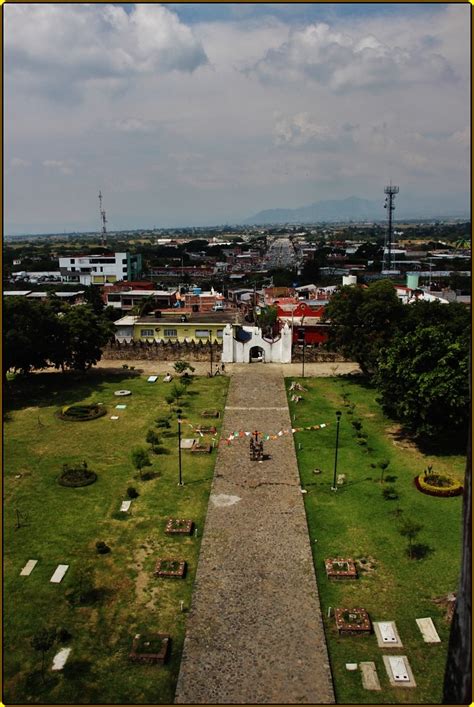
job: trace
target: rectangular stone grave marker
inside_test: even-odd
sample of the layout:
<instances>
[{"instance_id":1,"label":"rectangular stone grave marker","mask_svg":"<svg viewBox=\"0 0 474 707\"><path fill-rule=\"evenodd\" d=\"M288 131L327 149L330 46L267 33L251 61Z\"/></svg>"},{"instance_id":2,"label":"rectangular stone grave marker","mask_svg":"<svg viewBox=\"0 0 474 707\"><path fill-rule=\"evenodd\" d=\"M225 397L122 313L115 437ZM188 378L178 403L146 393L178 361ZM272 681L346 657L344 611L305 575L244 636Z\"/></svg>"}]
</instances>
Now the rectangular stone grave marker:
<instances>
[{"instance_id":1,"label":"rectangular stone grave marker","mask_svg":"<svg viewBox=\"0 0 474 707\"><path fill-rule=\"evenodd\" d=\"M131 500L127 500L129 501L123 501L121 505L120 510L122 512L128 512L129 508L130 510Z\"/></svg>"},{"instance_id":2,"label":"rectangular stone grave marker","mask_svg":"<svg viewBox=\"0 0 474 707\"><path fill-rule=\"evenodd\" d=\"M416 683L407 658L406 656L383 656L383 658L390 684L395 687L416 687Z\"/></svg>"},{"instance_id":3,"label":"rectangular stone grave marker","mask_svg":"<svg viewBox=\"0 0 474 707\"><path fill-rule=\"evenodd\" d=\"M441 640L437 632L433 622L431 618L427 617L427 618L416 619L416 622L422 634L424 642L429 643L440 643Z\"/></svg>"},{"instance_id":4,"label":"rectangular stone grave marker","mask_svg":"<svg viewBox=\"0 0 474 707\"><path fill-rule=\"evenodd\" d=\"M369 690L381 690L380 684L376 669L375 663L370 661L366 661L359 664L362 676L362 685L364 689Z\"/></svg>"},{"instance_id":5,"label":"rectangular stone grave marker","mask_svg":"<svg viewBox=\"0 0 474 707\"><path fill-rule=\"evenodd\" d=\"M197 443L197 439L191 438L182 438L180 442L180 448L183 449L192 449L195 444Z\"/></svg>"},{"instance_id":6,"label":"rectangular stone grave marker","mask_svg":"<svg viewBox=\"0 0 474 707\"><path fill-rule=\"evenodd\" d=\"M29 576L38 562L38 560L29 560L23 568L20 573L21 576Z\"/></svg>"},{"instance_id":7,"label":"rectangular stone grave marker","mask_svg":"<svg viewBox=\"0 0 474 707\"><path fill-rule=\"evenodd\" d=\"M158 377L159 376L153 375L152 375L147 378L147 382L155 383L157 381Z\"/></svg>"},{"instance_id":8,"label":"rectangular stone grave marker","mask_svg":"<svg viewBox=\"0 0 474 707\"><path fill-rule=\"evenodd\" d=\"M69 567L69 565L67 565L59 564L52 576L50 580L51 583L60 583L62 580Z\"/></svg>"},{"instance_id":9,"label":"rectangular stone grave marker","mask_svg":"<svg viewBox=\"0 0 474 707\"><path fill-rule=\"evenodd\" d=\"M68 658L72 648L63 648L54 656L53 661L52 670L57 671L62 670Z\"/></svg>"},{"instance_id":10,"label":"rectangular stone grave marker","mask_svg":"<svg viewBox=\"0 0 474 707\"><path fill-rule=\"evenodd\" d=\"M392 647L399 648L403 646L398 633L395 622L391 621L389 622L374 622L374 629L377 639L378 646L383 648Z\"/></svg>"}]
</instances>

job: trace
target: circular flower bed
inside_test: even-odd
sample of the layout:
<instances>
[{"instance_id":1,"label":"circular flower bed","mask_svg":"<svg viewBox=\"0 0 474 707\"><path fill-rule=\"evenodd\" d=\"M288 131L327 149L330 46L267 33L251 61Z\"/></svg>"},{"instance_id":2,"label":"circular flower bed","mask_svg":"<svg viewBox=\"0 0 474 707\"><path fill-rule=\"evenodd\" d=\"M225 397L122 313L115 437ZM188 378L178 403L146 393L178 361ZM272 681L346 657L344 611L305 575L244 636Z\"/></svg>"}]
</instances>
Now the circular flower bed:
<instances>
[{"instance_id":1,"label":"circular flower bed","mask_svg":"<svg viewBox=\"0 0 474 707\"><path fill-rule=\"evenodd\" d=\"M415 485L420 491L426 494L441 497L450 497L459 495L463 493L463 486L455 479L445 474L432 473L428 475L421 474L415 478Z\"/></svg>"},{"instance_id":2,"label":"circular flower bed","mask_svg":"<svg viewBox=\"0 0 474 707\"><path fill-rule=\"evenodd\" d=\"M63 407L58 413L59 418L66 421L85 421L95 419L105 415L108 412L105 406L97 404L88 404L84 405L72 405Z\"/></svg>"},{"instance_id":3,"label":"circular flower bed","mask_svg":"<svg viewBox=\"0 0 474 707\"><path fill-rule=\"evenodd\" d=\"M61 485L69 487L80 487L89 485L93 483L97 480L97 474L83 467L72 467L65 469L57 481Z\"/></svg>"}]
</instances>

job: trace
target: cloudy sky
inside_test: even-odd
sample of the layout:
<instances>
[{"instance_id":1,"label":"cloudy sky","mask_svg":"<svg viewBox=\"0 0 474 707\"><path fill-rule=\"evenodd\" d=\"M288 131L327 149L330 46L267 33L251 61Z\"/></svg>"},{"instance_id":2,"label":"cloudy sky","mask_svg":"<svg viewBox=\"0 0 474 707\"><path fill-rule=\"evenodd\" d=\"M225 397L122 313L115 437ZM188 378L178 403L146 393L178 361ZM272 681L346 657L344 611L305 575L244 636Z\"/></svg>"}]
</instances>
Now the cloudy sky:
<instances>
[{"instance_id":1,"label":"cloudy sky","mask_svg":"<svg viewBox=\"0 0 474 707\"><path fill-rule=\"evenodd\" d=\"M5 233L99 229L98 190L102 190L110 229L236 223L266 208L303 206L318 200L354 196L383 201L383 187L390 179L400 186L399 201L430 198L452 209L468 208L470 131L469 102L469 4L178 4L5 4Z\"/></svg>"}]
</instances>

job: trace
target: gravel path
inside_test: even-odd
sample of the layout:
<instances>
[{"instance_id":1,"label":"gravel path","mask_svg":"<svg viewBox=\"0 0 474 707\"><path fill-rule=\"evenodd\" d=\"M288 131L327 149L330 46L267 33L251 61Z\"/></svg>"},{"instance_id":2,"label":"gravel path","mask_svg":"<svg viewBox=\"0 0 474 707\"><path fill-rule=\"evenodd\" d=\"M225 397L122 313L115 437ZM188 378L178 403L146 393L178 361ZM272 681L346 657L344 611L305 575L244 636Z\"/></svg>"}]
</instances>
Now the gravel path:
<instances>
[{"instance_id":1,"label":"gravel path","mask_svg":"<svg viewBox=\"0 0 474 707\"><path fill-rule=\"evenodd\" d=\"M202 544L175 700L179 704L327 704L335 702L306 521L292 436L285 435L266 444L265 450L272 458L261 463L249 461L249 440L245 438L219 447L218 455ZM230 388L223 423L223 438L236 429L273 431L291 427L282 374L291 375L290 365L232 365ZM319 367L329 364L310 364Z\"/></svg>"}]
</instances>

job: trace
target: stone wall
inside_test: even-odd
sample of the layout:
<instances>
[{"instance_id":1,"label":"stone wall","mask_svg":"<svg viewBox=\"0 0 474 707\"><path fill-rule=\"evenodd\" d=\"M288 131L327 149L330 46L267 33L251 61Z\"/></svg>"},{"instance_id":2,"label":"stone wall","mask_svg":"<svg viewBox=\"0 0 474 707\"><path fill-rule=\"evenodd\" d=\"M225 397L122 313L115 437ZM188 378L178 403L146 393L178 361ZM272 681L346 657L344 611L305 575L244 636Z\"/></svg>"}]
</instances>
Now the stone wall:
<instances>
[{"instance_id":1,"label":"stone wall","mask_svg":"<svg viewBox=\"0 0 474 707\"><path fill-rule=\"evenodd\" d=\"M348 361L340 353L330 352L322 348L306 346L305 353L305 363L318 362L333 362L335 363ZM303 356L303 348L298 346L293 346L292 355L292 363L302 362Z\"/></svg>"},{"instance_id":2,"label":"stone wall","mask_svg":"<svg viewBox=\"0 0 474 707\"><path fill-rule=\"evenodd\" d=\"M126 342L120 342L114 341L107 346L103 351L102 358L109 360L150 360L173 361L183 359L189 361L209 361L211 355L210 344L201 342L182 343L178 342L155 342L151 343L138 341ZM213 342L212 347L212 357L215 362L221 362L222 344Z\"/></svg>"}]
</instances>

